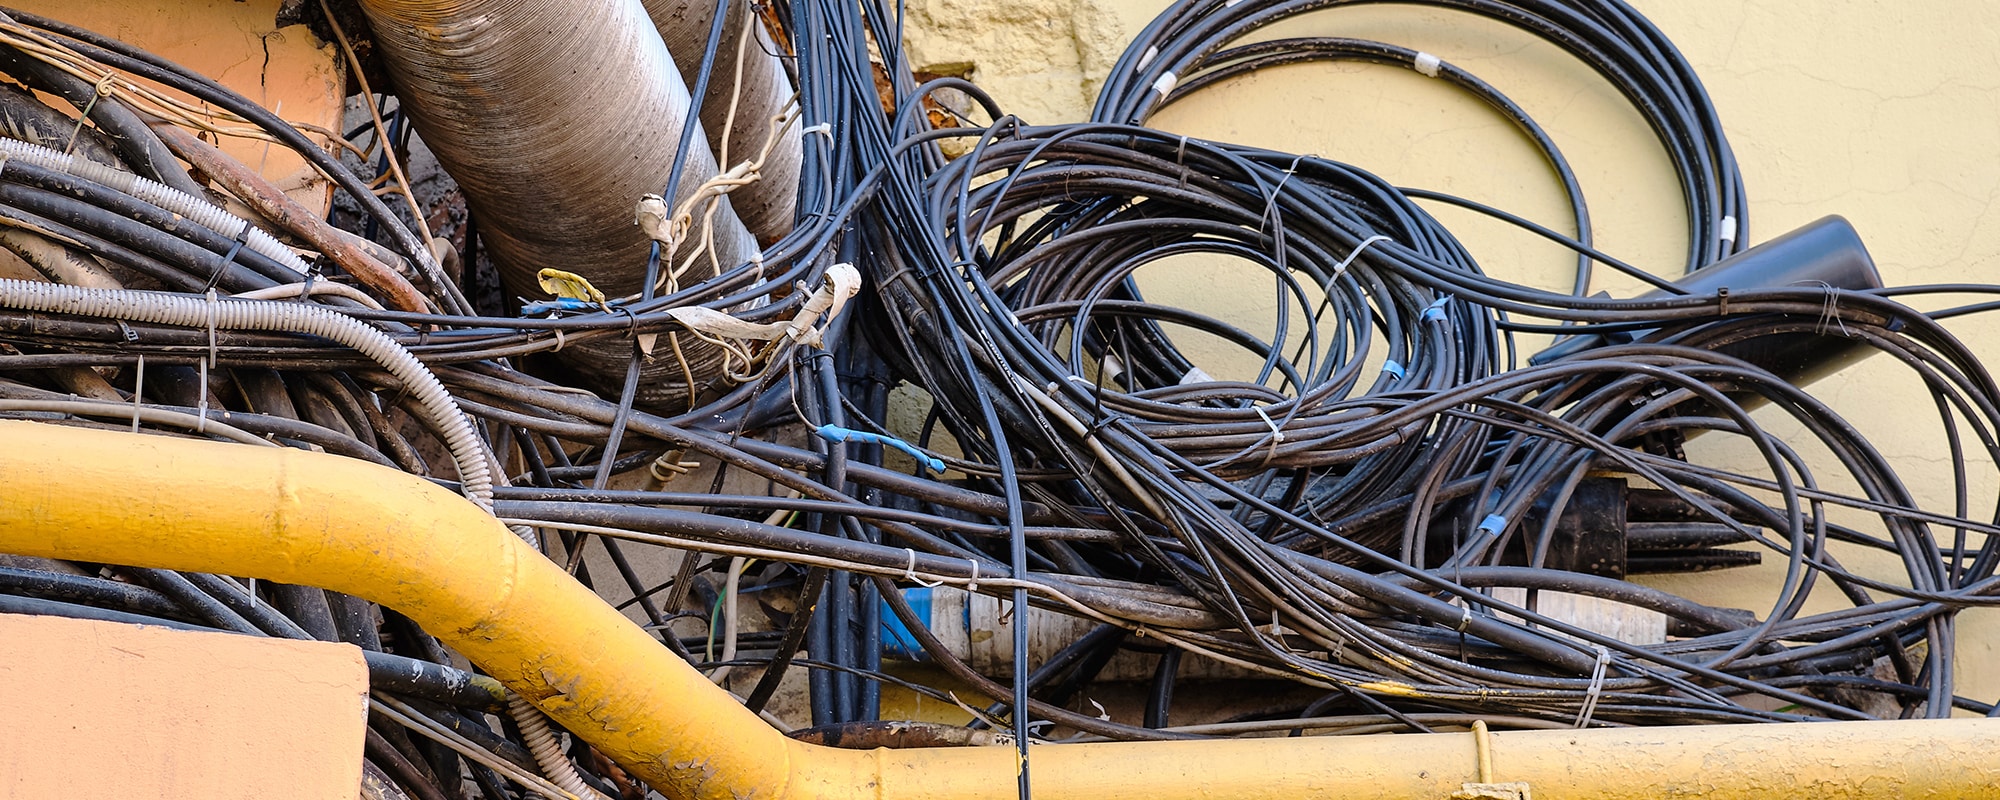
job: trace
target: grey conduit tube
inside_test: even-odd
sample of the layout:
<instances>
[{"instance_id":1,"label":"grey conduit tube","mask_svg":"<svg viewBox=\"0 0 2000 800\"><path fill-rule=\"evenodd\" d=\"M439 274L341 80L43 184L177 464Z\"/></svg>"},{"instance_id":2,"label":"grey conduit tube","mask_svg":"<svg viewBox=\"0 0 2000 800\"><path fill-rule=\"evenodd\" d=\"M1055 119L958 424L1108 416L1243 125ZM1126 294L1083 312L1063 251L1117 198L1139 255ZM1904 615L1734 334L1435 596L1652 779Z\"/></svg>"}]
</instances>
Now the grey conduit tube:
<instances>
[{"instance_id":1,"label":"grey conduit tube","mask_svg":"<svg viewBox=\"0 0 2000 800\"><path fill-rule=\"evenodd\" d=\"M667 180L691 98L640 0L362 0L380 51L417 129L464 192L509 293L530 298L546 297L534 279L542 267L579 273L613 297L639 292L650 242L634 224L634 208L643 194L660 193ZM728 267L744 262L754 251L754 242L726 203L715 222L718 256ZM705 138L697 135L674 203L719 171Z\"/></svg>"},{"instance_id":2,"label":"grey conduit tube","mask_svg":"<svg viewBox=\"0 0 2000 800\"><path fill-rule=\"evenodd\" d=\"M0 155L7 160L21 160L47 169L65 172L105 186L185 217L228 238L244 236L244 246L296 272L302 277L307 274L309 267L296 253L262 230L206 200L161 183L90 160L17 139L0 138ZM4 161L0 161L0 169L4 169Z\"/></svg>"},{"instance_id":3,"label":"grey conduit tube","mask_svg":"<svg viewBox=\"0 0 2000 800\"><path fill-rule=\"evenodd\" d=\"M370 358L401 382L421 409L445 435L445 442L459 473L464 494L482 509L492 511L492 462L482 439L435 376L414 356L388 336L362 322L320 306L296 303L232 299L173 293L115 289L98 289L28 281L0 279L0 307L23 310L210 329L278 331L309 334L341 343Z\"/></svg>"},{"instance_id":4,"label":"grey conduit tube","mask_svg":"<svg viewBox=\"0 0 2000 800\"><path fill-rule=\"evenodd\" d=\"M726 153L731 164L756 158L773 131L773 120L795 92L764 26L754 15L751 2L733 2L699 117L713 152ZM760 170L761 180L732 192L731 201L740 218L758 240L769 244L793 229L797 188L802 155L800 126L796 122L779 131L776 145ZM692 87L696 82L711 23L713 0L642 0L674 60L685 85ZM737 106L733 124L728 126L727 148L723 140L732 98ZM742 76L740 93L735 87L739 68ZM749 42L740 40L748 26ZM743 57L739 65L739 43Z\"/></svg>"}]
</instances>

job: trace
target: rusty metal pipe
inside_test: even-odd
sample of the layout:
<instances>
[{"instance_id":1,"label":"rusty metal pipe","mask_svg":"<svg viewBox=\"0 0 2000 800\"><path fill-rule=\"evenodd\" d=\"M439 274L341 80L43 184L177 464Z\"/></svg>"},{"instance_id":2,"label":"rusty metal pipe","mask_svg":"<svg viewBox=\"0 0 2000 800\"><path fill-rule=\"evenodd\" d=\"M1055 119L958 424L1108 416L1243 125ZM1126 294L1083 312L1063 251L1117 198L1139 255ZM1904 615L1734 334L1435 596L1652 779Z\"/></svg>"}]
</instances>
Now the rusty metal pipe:
<instances>
[{"instance_id":1,"label":"rusty metal pipe","mask_svg":"<svg viewBox=\"0 0 2000 800\"><path fill-rule=\"evenodd\" d=\"M426 481L365 462L285 448L260 448L10 421L0 428L0 553L242 575L339 590L399 609L656 789L682 799L1009 800L1015 797L1016 752L1006 747L852 751L795 742L772 729L472 503ZM1031 784L1038 800L1132 797L1159 800L1340 797L1346 800L1524 796L1605 800L1689 796L1708 798L1964 798L2000 796L2000 719L1533 731L1058 745L1031 748Z\"/></svg>"},{"instance_id":2,"label":"rusty metal pipe","mask_svg":"<svg viewBox=\"0 0 2000 800\"><path fill-rule=\"evenodd\" d=\"M318 214L292 200L252 169L175 125L160 121L151 127L168 149L203 172L260 215L311 244L357 280L381 294L394 309L421 313L433 310L412 282L332 226Z\"/></svg>"}]
</instances>

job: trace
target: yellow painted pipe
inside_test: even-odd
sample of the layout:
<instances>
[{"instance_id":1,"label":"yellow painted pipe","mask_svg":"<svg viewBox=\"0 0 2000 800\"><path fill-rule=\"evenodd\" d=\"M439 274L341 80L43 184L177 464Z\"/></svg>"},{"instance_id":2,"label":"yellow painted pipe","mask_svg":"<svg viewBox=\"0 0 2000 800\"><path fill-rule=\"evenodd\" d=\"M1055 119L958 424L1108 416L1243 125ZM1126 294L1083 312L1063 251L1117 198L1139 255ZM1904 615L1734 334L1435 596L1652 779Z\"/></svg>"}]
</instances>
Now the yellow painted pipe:
<instances>
[{"instance_id":1,"label":"yellow painted pipe","mask_svg":"<svg viewBox=\"0 0 2000 800\"><path fill-rule=\"evenodd\" d=\"M574 580L461 497L416 478L363 462L284 448L260 448L17 422L0 425L0 552L248 576L345 591L402 611L647 782L677 799L1006 800L1015 797L1015 751L1006 747L853 751L802 744L778 734ZM1493 733L1483 765L1472 733L1059 745L1032 747L1032 788L1037 800L1291 798L1444 800L1478 782L1527 784L1537 800L1653 798L2000 798L2000 719Z\"/></svg>"}]
</instances>

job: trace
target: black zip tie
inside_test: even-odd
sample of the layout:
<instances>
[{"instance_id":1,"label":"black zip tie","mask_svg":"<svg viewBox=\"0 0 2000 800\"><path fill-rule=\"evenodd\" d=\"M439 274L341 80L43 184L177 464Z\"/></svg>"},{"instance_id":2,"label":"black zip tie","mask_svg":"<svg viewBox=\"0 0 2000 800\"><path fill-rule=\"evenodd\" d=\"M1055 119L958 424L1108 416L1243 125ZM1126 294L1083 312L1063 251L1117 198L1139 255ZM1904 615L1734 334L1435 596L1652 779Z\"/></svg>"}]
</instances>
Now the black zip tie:
<instances>
[{"instance_id":1,"label":"black zip tie","mask_svg":"<svg viewBox=\"0 0 2000 800\"><path fill-rule=\"evenodd\" d=\"M298 299L301 302L308 302L311 295L311 291L316 281L321 277L319 268L316 264L311 266L305 275L305 279L302 283L300 293Z\"/></svg>"},{"instance_id":2,"label":"black zip tie","mask_svg":"<svg viewBox=\"0 0 2000 800\"><path fill-rule=\"evenodd\" d=\"M639 335L637 315L630 307L620 306L611 310L624 314L628 320L628 334L636 342Z\"/></svg>"},{"instance_id":3,"label":"black zip tie","mask_svg":"<svg viewBox=\"0 0 2000 800\"><path fill-rule=\"evenodd\" d=\"M1095 439L1101 429L1119 420L1118 416L1106 414L1100 416L1087 426L1085 435L1087 439Z\"/></svg>"},{"instance_id":4,"label":"black zip tie","mask_svg":"<svg viewBox=\"0 0 2000 800\"><path fill-rule=\"evenodd\" d=\"M1179 169L1179 187L1185 190L1189 177L1189 171L1185 163L1185 155L1189 137L1182 133L1176 153L1176 165Z\"/></svg>"},{"instance_id":5,"label":"black zip tie","mask_svg":"<svg viewBox=\"0 0 2000 800\"><path fill-rule=\"evenodd\" d=\"M234 261L247 242L247 237L252 225L246 221L234 239L230 248L221 259L204 287L203 292L213 291L218 284L221 276Z\"/></svg>"}]
</instances>

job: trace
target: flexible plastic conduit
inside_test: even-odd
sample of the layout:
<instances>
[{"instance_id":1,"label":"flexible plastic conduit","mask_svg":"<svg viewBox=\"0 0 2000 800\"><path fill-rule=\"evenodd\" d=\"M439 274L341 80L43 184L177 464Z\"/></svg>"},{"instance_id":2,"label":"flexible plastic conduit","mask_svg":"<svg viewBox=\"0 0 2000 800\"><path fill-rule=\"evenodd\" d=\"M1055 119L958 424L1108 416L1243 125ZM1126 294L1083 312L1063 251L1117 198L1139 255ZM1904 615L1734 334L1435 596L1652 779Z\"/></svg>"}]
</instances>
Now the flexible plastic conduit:
<instances>
[{"instance_id":1,"label":"flexible plastic conduit","mask_svg":"<svg viewBox=\"0 0 2000 800\"><path fill-rule=\"evenodd\" d=\"M187 218L226 237L243 237L244 246L304 276L310 268L297 254L261 229L215 205L167 185L82 158L17 139L0 138L0 154L9 160L19 159L48 169L62 171L103 185Z\"/></svg>"},{"instance_id":2,"label":"flexible plastic conduit","mask_svg":"<svg viewBox=\"0 0 2000 800\"><path fill-rule=\"evenodd\" d=\"M347 592L398 609L639 777L672 797L685 799L1012 800L1016 753L1008 747L851 751L798 743L776 732L481 510L421 479L361 461L287 448L265 448L8 421L0 427L0 552L256 577ZM1686 795L1710 799L2000 797L2000 719L1949 720L1503 732L1486 739L1463 733L1056 745L1032 748L1031 777L1037 800L1134 797L1149 800L1340 798L1348 800L1510 796L1472 791L1480 784L1525 783L1535 797L1616 800Z\"/></svg>"},{"instance_id":3,"label":"flexible plastic conduit","mask_svg":"<svg viewBox=\"0 0 2000 800\"><path fill-rule=\"evenodd\" d=\"M13 309L210 329L279 331L314 335L346 345L379 364L403 385L443 435L462 481L463 492L481 509L490 511L493 479L485 444L444 387L420 361L388 336L361 322L319 306L295 303L231 299L159 292L87 288L17 280L0 280L0 306Z\"/></svg>"}]
</instances>

